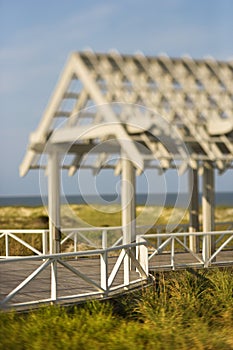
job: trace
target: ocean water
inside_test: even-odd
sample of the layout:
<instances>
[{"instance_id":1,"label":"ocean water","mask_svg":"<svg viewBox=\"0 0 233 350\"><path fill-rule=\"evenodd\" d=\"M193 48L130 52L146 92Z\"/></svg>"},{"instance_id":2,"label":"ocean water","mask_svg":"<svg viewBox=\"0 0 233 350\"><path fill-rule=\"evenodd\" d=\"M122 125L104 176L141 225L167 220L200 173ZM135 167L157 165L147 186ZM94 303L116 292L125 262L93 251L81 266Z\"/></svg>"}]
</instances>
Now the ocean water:
<instances>
[{"instance_id":1,"label":"ocean water","mask_svg":"<svg viewBox=\"0 0 233 350\"><path fill-rule=\"evenodd\" d=\"M169 193L165 195L163 194L153 194L148 197L147 194L137 194L136 201L138 205L145 205L145 203L148 205L157 205L174 206L177 202L177 206L180 207L187 206L188 199L186 194L180 194L178 198L176 193ZM93 196L89 195L84 198L79 195L76 196L72 195L68 195L65 199L69 204L86 204L90 203L101 204L106 204L119 203L120 199L113 195L109 194L104 194L100 196ZM46 197L43 201L40 196L10 196L6 197L0 197L0 206L39 206L43 205L43 202L46 202ZM233 207L233 192L217 192L215 198L215 202L217 206L222 206ZM201 204L201 195L199 195L199 201ZM64 203L64 199L62 200Z\"/></svg>"}]
</instances>

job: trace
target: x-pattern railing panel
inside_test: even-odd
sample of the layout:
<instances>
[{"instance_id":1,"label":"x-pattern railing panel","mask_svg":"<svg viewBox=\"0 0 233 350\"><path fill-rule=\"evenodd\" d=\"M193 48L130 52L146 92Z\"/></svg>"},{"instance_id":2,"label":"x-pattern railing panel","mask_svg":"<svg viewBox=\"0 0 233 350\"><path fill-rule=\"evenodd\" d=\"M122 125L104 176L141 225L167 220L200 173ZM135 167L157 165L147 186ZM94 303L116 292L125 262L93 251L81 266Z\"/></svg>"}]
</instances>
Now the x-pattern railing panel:
<instances>
[{"instance_id":1,"label":"x-pattern railing panel","mask_svg":"<svg viewBox=\"0 0 233 350\"><path fill-rule=\"evenodd\" d=\"M7 291L1 292L2 298L0 305L2 308L13 307L23 307L39 303L58 302L66 300L95 297L107 296L112 292L122 288L128 288L133 284L141 280L146 280L148 276L147 273L135 257L132 251L138 244L133 244L100 250L92 250L75 253L68 253L5 259L0 262L0 268L7 264L34 263L34 267L21 281L17 286L11 289L12 284L8 281L9 286ZM33 280L34 282L42 273L47 271L47 283L50 279L49 288L50 297L44 298L38 296L38 290L36 293L36 287L25 290ZM137 274L132 278L126 279L129 271L125 271L130 267L124 263L131 260L131 264L136 267L138 272L141 274L141 279ZM118 258L114 260L110 269L109 260L113 254L119 254ZM91 270L87 271L87 265L95 266L95 270L90 274ZM68 275L63 271L68 271L73 277L69 281ZM118 276L122 265L122 269L123 277ZM4 290L4 282L0 288ZM72 284L72 291L68 288ZM66 287L60 290L61 286ZM41 294L44 291L40 290ZM97 265L99 267L96 271ZM9 279L13 277L8 276ZM72 294L73 291L77 293Z\"/></svg>"},{"instance_id":2,"label":"x-pattern railing panel","mask_svg":"<svg viewBox=\"0 0 233 350\"><path fill-rule=\"evenodd\" d=\"M10 248L13 241L19 243L19 247L24 247L28 249L32 253L37 255L41 255L47 253L48 245L48 231L46 230L31 230L23 229L25 230L15 229L11 229L7 230L0 230L0 242L4 242L2 241L5 240L4 245L5 255L1 255L0 258L3 258L8 257L12 255L11 252L12 249ZM37 247L36 249L35 243L32 239L33 235L37 237L40 236L41 245L42 249L40 251ZM26 239L26 237L30 237L32 241L32 243L28 243ZM24 235L25 239L22 239Z\"/></svg>"},{"instance_id":3,"label":"x-pattern railing panel","mask_svg":"<svg viewBox=\"0 0 233 350\"><path fill-rule=\"evenodd\" d=\"M4 259L0 261L0 266L2 272L1 277L3 281L1 284L1 307L28 307L39 303L58 302L88 298L105 297L111 295L111 293L124 288L128 288L132 285L140 281L147 281L149 274L149 270L155 268L186 268L190 266L203 267L207 267L218 264L233 264L233 257L228 256L228 258L221 254L228 251L233 238L233 231L219 231L205 233L201 232L195 233L182 232L149 234L138 235L136 243L125 245L117 246L105 249L99 249L84 251L76 253L67 253L48 255L30 256ZM41 283L39 280L40 286L36 294L27 287L38 278L47 271L47 275L41 279L49 285L47 292L51 295L45 298L38 296L39 291L43 294ZM203 243L202 248L202 252L197 253L189 249L188 240L183 238L193 236L202 238ZM16 281L7 281L7 279L18 277L18 271L12 270L12 266L18 266L21 264L29 264L30 268L22 273L19 284L15 285ZM210 241L211 237L215 238L221 236L221 244L208 256L206 248ZM11 272L5 280L3 274L8 272L6 268L4 271L4 265L10 264L11 268ZM139 274L130 277L130 272L133 266ZM153 243L154 239L161 238L159 246ZM68 278L69 274L73 276L69 283ZM98 272L92 271L94 265ZM73 287L69 290L70 283L73 283ZM3 287L6 282L8 283L8 287ZM82 283L86 286L82 290ZM159 258L166 257L164 261ZM153 246L154 252L150 253ZM182 247L183 253L180 250ZM156 261L159 262L156 266Z\"/></svg>"},{"instance_id":4,"label":"x-pattern railing panel","mask_svg":"<svg viewBox=\"0 0 233 350\"><path fill-rule=\"evenodd\" d=\"M79 248L80 243L83 250L83 242L86 246L86 249L95 249L115 247L122 244L122 226L117 226L115 227L106 227L78 228L62 229L61 251L65 253L68 245L69 251L77 252ZM23 230L10 229L6 230L0 230L0 240L3 253L0 258L5 258L17 255L12 253L10 247L11 243L10 242L11 239L18 243L19 247L26 247L31 254L41 255L49 252L48 236L49 234L48 230ZM152 226L145 225L137 226L137 233L139 234L144 232L153 233L183 232L187 232L189 228L189 224L181 224L172 226L164 224ZM216 222L215 225L217 231L223 230L224 234L216 234L215 239L215 246L218 248L225 236L225 231L229 231L233 229L233 222ZM41 236L41 248L40 250L36 244L30 243L28 237L34 235ZM163 234L156 237L156 243L155 248L159 248L165 237ZM188 235L184 235L182 238L184 244L186 245L189 237ZM199 236L201 243L202 241L202 236ZM200 230L202 227L200 224Z\"/></svg>"},{"instance_id":5,"label":"x-pattern railing panel","mask_svg":"<svg viewBox=\"0 0 233 350\"><path fill-rule=\"evenodd\" d=\"M221 253L229 251L232 252L232 247L228 246L233 239L233 231L219 231L204 233L205 232L187 233L175 233L151 234L139 235L138 241L140 242L144 240L149 248L149 252L148 260L153 261L157 257L163 255L165 247L167 247L166 254L170 255L170 265L174 270L179 264L175 264L175 256L178 256L181 252L179 247L183 247L183 251L187 253L195 259L195 264L203 267L207 267L213 264L224 264L222 263L233 264L233 253L232 255L232 259L227 259L227 261L216 261L216 257ZM202 241L202 247L200 252L195 252L188 246L188 238L182 242L181 238L187 237L187 238L192 236L199 237ZM211 240L217 243L216 237L221 237L221 244L216 247L214 251L210 251L211 244ZM194 264L194 261L190 262L185 263L187 267ZM158 240L160 244L152 243L156 240ZM160 268L166 265L160 264Z\"/></svg>"}]
</instances>

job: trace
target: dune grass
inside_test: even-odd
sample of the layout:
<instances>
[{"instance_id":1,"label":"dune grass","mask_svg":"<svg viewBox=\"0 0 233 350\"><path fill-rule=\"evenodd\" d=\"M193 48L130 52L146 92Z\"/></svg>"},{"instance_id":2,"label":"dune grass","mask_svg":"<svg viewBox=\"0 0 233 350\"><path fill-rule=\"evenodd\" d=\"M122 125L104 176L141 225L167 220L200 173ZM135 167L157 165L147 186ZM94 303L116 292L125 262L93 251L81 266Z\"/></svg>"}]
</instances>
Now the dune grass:
<instances>
[{"instance_id":1,"label":"dune grass","mask_svg":"<svg viewBox=\"0 0 233 350\"><path fill-rule=\"evenodd\" d=\"M229 350L233 349L233 267L228 269L192 270L187 271L156 273L154 285L141 291L131 293L110 302L92 302L70 308L56 306L46 307L23 314L9 313L0 312L0 349L28 350L79 349L116 349L145 350L149 349L178 350ZM45 208L7 207L0 207L0 228L48 228L48 223ZM79 205L72 207L74 212L85 220L91 220L92 225L120 225L120 212L110 213ZM217 208L216 217L219 221L232 220L233 209L228 208ZM170 214L171 208L165 208L158 223L166 223L167 218ZM183 223L188 219L185 215ZM137 211L140 212L140 206Z\"/></svg>"},{"instance_id":2,"label":"dune grass","mask_svg":"<svg viewBox=\"0 0 233 350\"><path fill-rule=\"evenodd\" d=\"M172 272L157 274L154 285L142 291L132 293L110 302L93 302L69 308L55 306L51 307L44 307L36 311L31 311L27 314L5 313L0 313L0 349L18 350L61 349L73 350L80 349L113 349L145 350L149 349L168 350L205 350L228 350L233 349L233 301L232 297L233 281L233 269L212 269L212 270Z\"/></svg>"},{"instance_id":3,"label":"dune grass","mask_svg":"<svg viewBox=\"0 0 233 350\"><path fill-rule=\"evenodd\" d=\"M93 226L121 226L121 211L119 205L111 206L103 206L97 205L93 206L81 205L71 205L62 207L62 217L63 227L83 227L87 224ZM48 219L47 212L45 207L0 207L0 229L48 229ZM176 208L175 212L170 206L164 208L153 206L149 206L145 208L142 206L137 206L136 211L138 225L151 225L167 224L172 217L174 223L178 217L177 222L188 223L188 212L181 208ZM233 221L233 208L217 207L215 214L216 220L221 221ZM10 255L30 255L31 251L14 240L11 240L10 245ZM18 236L39 250L41 250L42 241L40 235L19 235ZM0 255L4 255L5 247L4 239L0 239ZM218 229L226 230L226 225L222 225ZM72 242L67 242L68 245L73 243ZM93 233L90 233L91 237L92 238Z\"/></svg>"},{"instance_id":4,"label":"dune grass","mask_svg":"<svg viewBox=\"0 0 233 350\"><path fill-rule=\"evenodd\" d=\"M80 227L86 224L96 226L121 226L121 209L119 205L112 206L111 207L97 205L93 206L81 205L70 205L61 209L62 217L68 227L70 226L68 220L70 220L70 224L73 228L75 224ZM45 207L7 207L0 207L0 229L20 229L35 228L39 229L48 228L48 221L47 212ZM164 208L153 206L149 206L144 210L144 206L138 206L136 210L136 214L139 220L139 224L153 223L160 224L165 224L172 214L174 214L173 209L168 207ZM184 214L183 222L187 222L188 218L187 213L182 209L178 209L175 211Z\"/></svg>"},{"instance_id":5,"label":"dune grass","mask_svg":"<svg viewBox=\"0 0 233 350\"><path fill-rule=\"evenodd\" d=\"M121 226L121 209L119 205L111 206L107 206L95 205L91 206L83 205L70 205L68 206L62 206L61 210L62 218L62 227L70 228L79 227L85 227L86 225L95 226ZM48 219L47 212L45 207L0 207L0 229L48 229ZM148 207L144 210L143 206L138 206L136 212L138 219L138 224L147 224L151 225L155 223L159 224L167 222L168 218L171 216L172 208ZM18 234L18 237L22 239L37 249L41 251L41 247L42 243L41 239L41 235L32 234L28 235L24 235ZM10 245L10 255L30 255L32 252L11 238ZM0 255L4 255L5 249L5 244L3 239L0 240ZM93 232L90 232L89 238L93 239ZM67 242L68 251L70 249L69 244L74 244L71 242ZM183 222L187 222L187 214L183 221ZM157 221L153 221L154 217L159 219ZM82 250L83 248L83 244L81 244ZM117 235L115 239L119 238Z\"/></svg>"},{"instance_id":6,"label":"dune grass","mask_svg":"<svg viewBox=\"0 0 233 350\"><path fill-rule=\"evenodd\" d=\"M48 220L46 208L42 207L10 207L0 207L0 229L25 229L29 228L40 229L48 228ZM73 215L77 219L77 223L86 223L95 226L117 226L121 225L121 212L119 206L111 207L103 206L69 205L70 210L68 214L66 214L67 210L64 213L64 220L67 219L66 215ZM172 207L167 207L163 208L154 206L149 206L144 210L144 206L137 206L136 213L139 223L140 224L152 223L155 224L166 224L171 217L175 215L182 217L182 223L188 223L188 213L184 209L178 208L174 212ZM233 221L233 208L223 207L217 207L215 213L215 219L218 221Z\"/></svg>"}]
</instances>

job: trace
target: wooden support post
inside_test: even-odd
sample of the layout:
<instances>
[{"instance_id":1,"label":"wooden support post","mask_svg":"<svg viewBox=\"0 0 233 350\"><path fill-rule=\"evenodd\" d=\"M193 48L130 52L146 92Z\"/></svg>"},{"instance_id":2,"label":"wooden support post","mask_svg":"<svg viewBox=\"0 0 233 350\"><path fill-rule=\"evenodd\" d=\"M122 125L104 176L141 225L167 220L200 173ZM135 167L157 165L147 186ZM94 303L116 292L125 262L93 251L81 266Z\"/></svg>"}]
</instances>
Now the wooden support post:
<instances>
[{"instance_id":1,"label":"wooden support post","mask_svg":"<svg viewBox=\"0 0 233 350\"><path fill-rule=\"evenodd\" d=\"M193 233L194 232L198 232L199 230L199 200L198 196L199 192L198 173L196 169L191 169L190 167L189 172L189 192L191 196L189 211L189 231ZM189 239L189 247L193 252L198 253L200 250L200 240L198 236L190 236Z\"/></svg>"},{"instance_id":2,"label":"wooden support post","mask_svg":"<svg viewBox=\"0 0 233 350\"><path fill-rule=\"evenodd\" d=\"M123 240L123 244L128 244L132 242L136 241L136 219L135 196L135 169L131 161L126 157L128 156L123 155L121 160L122 164L122 185L121 192L122 214L122 218ZM124 261L124 282L126 285L129 284L129 273L131 266L129 256L126 254Z\"/></svg>"},{"instance_id":3,"label":"wooden support post","mask_svg":"<svg viewBox=\"0 0 233 350\"><path fill-rule=\"evenodd\" d=\"M50 250L50 254L59 253L60 251L60 242L61 238L60 225L60 158L58 152L54 151L48 154L48 202L49 224L49 234Z\"/></svg>"},{"instance_id":4,"label":"wooden support post","mask_svg":"<svg viewBox=\"0 0 233 350\"><path fill-rule=\"evenodd\" d=\"M123 244L127 244L132 242L136 240L136 216L135 193L135 169L131 161L125 158L122 158L122 187L121 191L122 211L122 215L123 237Z\"/></svg>"},{"instance_id":5,"label":"wooden support post","mask_svg":"<svg viewBox=\"0 0 233 350\"><path fill-rule=\"evenodd\" d=\"M214 211L215 207L214 186L214 170L212 165L210 162L206 162L204 166L203 179L202 205L203 223L203 232L209 232L214 230ZM213 237L207 235L204 239L206 240L205 245L204 243L205 250L203 253L206 261L208 260L213 253L215 249L215 242Z\"/></svg>"}]
</instances>

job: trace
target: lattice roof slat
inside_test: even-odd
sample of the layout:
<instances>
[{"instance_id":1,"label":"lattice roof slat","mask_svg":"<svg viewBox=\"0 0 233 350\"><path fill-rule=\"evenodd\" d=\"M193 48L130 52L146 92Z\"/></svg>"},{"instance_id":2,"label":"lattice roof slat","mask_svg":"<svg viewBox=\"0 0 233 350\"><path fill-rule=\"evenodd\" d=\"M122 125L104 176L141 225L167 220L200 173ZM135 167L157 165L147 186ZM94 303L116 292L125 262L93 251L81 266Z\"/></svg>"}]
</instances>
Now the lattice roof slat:
<instances>
[{"instance_id":1,"label":"lattice roof slat","mask_svg":"<svg viewBox=\"0 0 233 350\"><path fill-rule=\"evenodd\" d=\"M31 136L29 147L20 169L21 175L25 175L29 169L39 167L40 163L39 156L46 144L57 142L60 150L67 149L69 138L69 131L73 128L77 131L88 125L93 127L103 123L103 132L94 133L88 138L87 134L72 145L67 151L76 155L70 165L69 174L73 174L84 160L85 150L92 149L97 144L112 136L137 166L142 169L147 166L150 157L155 157L167 167L172 166L173 157L194 167L199 162L210 160L216 168L222 171L232 165L233 157L233 63L213 60L209 58L201 60L194 60L190 57L172 58L166 56L148 57L142 54L124 55L114 52L107 54L99 54L91 52L73 53L68 61L37 129ZM181 145L175 147L175 154L171 154L165 145L160 142L157 136L164 137L162 128L158 124L159 119L158 113L162 115L173 128L175 132L181 135L182 141L189 151L189 159L185 161ZM103 149L99 159L100 163L93 164L93 168L99 169L102 160L106 161L107 155L111 153L111 146L107 152ZM148 150L148 154L138 149L135 142L143 144ZM148 137L145 126L150 124L150 131L158 135ZM114 132L109 133L110 128L104 127L105 123L114 123ZM59 136L67 133L65 144L58 140ZM131 124L136 121L140 128L135 133ZM56 130L59 120L63 120L63 124Z\"/></svg>"}]
</instances>

